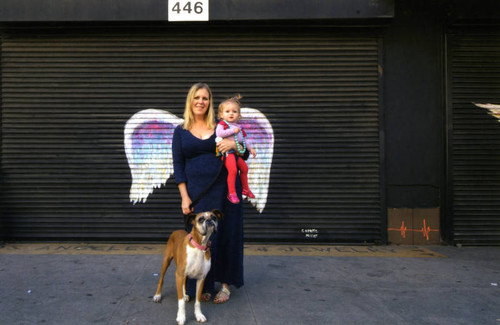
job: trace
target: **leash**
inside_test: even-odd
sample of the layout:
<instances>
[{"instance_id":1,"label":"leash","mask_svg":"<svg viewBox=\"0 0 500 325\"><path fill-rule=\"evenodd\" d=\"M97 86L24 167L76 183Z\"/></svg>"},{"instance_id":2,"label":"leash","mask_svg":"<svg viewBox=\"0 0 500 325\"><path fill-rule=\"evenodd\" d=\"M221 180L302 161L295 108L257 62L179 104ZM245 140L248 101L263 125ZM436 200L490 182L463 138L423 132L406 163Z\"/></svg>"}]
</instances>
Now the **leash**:
<instances>
[{"instance_id":1,"label":"leash","mask_svg":"<svg viewBox=\"0 0 500 325\"><path fill-rule=\"evenodd\" d=\"M220 175L223 168L224 168L226 156L225 155L221 156L223 157L221 165L216 175L212 180L197 197L193 200L189 207L190 207L190 209L194 208L195 205L200 201L202 197L206 195L210 189L215 183Z\"/></svg>"},{"instance_id":2,"label":"leash","mask_svg":"<svg viewBox=\"0 0 500 325\"><path fill-rule=\"evenodd\" d=\"M223 168L224 168L226 158L224 154L222 157L223 157L221 165L216 175L212 180L197 197L193 200L189 207L191 209L193 209L196 204L200 201L203 196L207 194L210 189L215 183L220 175ZM184 214L184 224L186 225L186 229L188 227L187 223L188 217L188 215Z\"/></svg>"}]
</instances>

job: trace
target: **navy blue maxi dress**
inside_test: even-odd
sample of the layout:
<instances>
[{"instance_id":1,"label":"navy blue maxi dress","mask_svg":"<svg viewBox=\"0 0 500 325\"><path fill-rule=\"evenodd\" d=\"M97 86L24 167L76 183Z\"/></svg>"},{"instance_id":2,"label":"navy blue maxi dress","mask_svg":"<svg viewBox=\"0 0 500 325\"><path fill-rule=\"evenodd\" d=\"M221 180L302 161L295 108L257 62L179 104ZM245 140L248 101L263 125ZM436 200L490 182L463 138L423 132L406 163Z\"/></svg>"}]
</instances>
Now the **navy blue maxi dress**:
<instances>
[{"instance_id":1,"label":"navy blue maxi dress","mask_svg":"<svg viewBox=\"0 0 500 325\"><path fill-rule=\"evenodd\" d=\"M243 277L243 211L241 202L236 205L231 203L226 199L227 193L227 172L224 167L216 182L194 207L194 212L210 211L217 208L223 212L224 218L219 223L217 234L212 234L211 243L212 267L205 281L204 292L215 294L214 281L225 283L239 288L244 284ZM191 199L196 198L216 176L222 163L220 157L216 157L215 132L210 138L203 140L196 137L179 125L174 132L172 144L175 180L177 184L184 182L186 183L188 193ZM188 281L186 288L186 293L191 296L195 296L195 281ZM241 186L238 181L237 191L241 201Z\"/></svg>"}]
</instances>

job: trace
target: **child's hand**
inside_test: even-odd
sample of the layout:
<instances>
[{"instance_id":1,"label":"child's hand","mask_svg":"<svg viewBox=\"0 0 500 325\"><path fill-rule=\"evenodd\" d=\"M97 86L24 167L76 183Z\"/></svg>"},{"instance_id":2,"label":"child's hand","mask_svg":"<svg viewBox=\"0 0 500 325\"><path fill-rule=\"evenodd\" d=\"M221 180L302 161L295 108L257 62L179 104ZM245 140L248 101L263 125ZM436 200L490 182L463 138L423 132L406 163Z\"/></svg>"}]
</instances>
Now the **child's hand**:
<instances>
[{"instance_id":1,"label":"child's hand","mask_svg":"<svg viewBox=\"0 0 500 325\"><path fill-rule=\"evenodd\" d=\"M250 152L254 158L256 157L257 153L255 149L250 149Z\"/></svg>"},{"instance_id":2,"label":"child's hand","mask_svg":"<svg viewBox=\"0 0 500 325\"><path fill-rule=\"evenodd\" d=\"M240 128L235 127L234 129L233 127L233 131L235 135L236 134L240 132Z\"/></svg>"}]
</instances>

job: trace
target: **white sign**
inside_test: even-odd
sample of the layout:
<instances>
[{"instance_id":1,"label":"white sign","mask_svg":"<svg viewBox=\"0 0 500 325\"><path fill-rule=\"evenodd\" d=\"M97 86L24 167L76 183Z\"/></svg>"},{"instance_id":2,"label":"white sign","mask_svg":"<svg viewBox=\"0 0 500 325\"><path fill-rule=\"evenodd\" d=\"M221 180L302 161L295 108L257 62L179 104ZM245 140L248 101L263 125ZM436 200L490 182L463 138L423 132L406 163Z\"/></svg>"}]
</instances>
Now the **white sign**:
<instances>
[{"instance_id":1,"label":"white sign","mask_svg":"<svg viewBox=\"0 0 500 325\"><path fill-rule=\"evenodd\" d=\"M168 0L168 21L209 21L209 0Z\"/></svg>"}]
</instances>

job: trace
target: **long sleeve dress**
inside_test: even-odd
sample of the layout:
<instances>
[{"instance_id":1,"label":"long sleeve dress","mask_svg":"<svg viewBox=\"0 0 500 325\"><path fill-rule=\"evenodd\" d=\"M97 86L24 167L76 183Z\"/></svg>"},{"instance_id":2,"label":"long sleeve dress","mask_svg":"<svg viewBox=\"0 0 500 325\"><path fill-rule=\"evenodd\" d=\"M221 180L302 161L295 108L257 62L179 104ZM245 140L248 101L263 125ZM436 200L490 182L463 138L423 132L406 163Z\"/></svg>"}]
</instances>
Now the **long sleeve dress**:
<instances>
[{"instance_id":1,"label":"long sleeve dress","mask_svg":"<svg viewBox=\"0 0 500 325\"><path fill-rule=\"evenodd\" d=\"M244 284L243 277L243 211L241 203L236 205L226 201L227 191L227 171L223 169L216 182L194 207L194 213L218 209L223 212L224 217L219 223L217 232L211 236L212 247L211 245L212 267L206 279L203 292L215 294L214 281L225 283L239 288ZM222 163L220 158L216 156L215 132L210 138L203 140L196 137L179 125L174 132L172 145L175 179L177 184L185 182L189 196L192 200L197 197L214 178L217 174ZM195 296L195 286L194 281L188 281L186 291L188 295ZM237 184L237 191L241 201L241 185Z\"/></svg>"}]
</instances>

